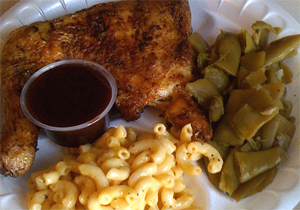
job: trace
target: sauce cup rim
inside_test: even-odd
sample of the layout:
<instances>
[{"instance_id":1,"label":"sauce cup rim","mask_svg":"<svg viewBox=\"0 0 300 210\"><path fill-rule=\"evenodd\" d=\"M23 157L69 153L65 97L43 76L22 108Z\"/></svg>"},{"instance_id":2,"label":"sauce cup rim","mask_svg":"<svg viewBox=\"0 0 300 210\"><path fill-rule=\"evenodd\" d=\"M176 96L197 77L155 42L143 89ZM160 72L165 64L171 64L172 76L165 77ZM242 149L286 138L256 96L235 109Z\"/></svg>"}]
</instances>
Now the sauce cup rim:
<instances>
[{"instance_id":1,"label":"sauce cup rim","mask_svg":"<svg viewBox=\"0 0 300 210\"><path fill-rule=\"evenodd\" d=\"M112 75L106 68L101 65L94 62L80 59L68 59L66 60L58 61L45 66L36 72L28 79L23 88L21 93L20 100L21 107L24 114L29 120L37 126L44 129L52 131L63 132L67 132L71 131L80 130L90 126L91 125L104 118L109 112L113 106L115 102L117 95L117 87L115 79ZM64 127L60 127L48 125L41 122L34 117L32 115L28 109L26 102L26 97L28 90L30 86L39 76L48 71L56 67L65 64L72 64L87 65L91 67L95 70L101 73L106 80L109 84L112 92L110 100L106 108L101 113L97 115L92 119L84 123L73 126Z\"/></svg>"}]
</instances>

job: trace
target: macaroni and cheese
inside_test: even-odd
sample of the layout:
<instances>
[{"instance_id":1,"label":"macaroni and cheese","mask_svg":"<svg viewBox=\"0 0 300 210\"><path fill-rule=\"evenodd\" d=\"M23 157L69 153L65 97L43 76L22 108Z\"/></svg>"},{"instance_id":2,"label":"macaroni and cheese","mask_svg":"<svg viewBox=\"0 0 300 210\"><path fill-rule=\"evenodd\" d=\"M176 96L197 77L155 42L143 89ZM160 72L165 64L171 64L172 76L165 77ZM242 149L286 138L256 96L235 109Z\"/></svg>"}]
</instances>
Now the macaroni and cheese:
<instances>
[{"instance_id":1,"label":"macaroni and cheese","mask_svg":"<svg viewBox=\"0 0 300 210\"><path fill-rule=\"evenodd\" d=\"M195 198L183 181L183 173L191 175L198 175L202 172L199 166L191 163L191 161L196 161L205 155L209 160L208 171L215 174L221 170L223 161L217 150L207 143L193 142L191 138L193 130L190 124L186 125L176 137L169 133L164 124L156 124L153 129L154 134L147 134L139 137L132 127L125 129L122 125L117 128L111 128L93 144L82 145L77 149L71 149L61 162L57 163L54 167L32 174L28 182L30 189L27 196L29 210L54 209L60 209L115 210L119 209L126 210L140 210L147 209L151 210L166 209L200 209L195 202Z\"/></svg>"}]
</instances>

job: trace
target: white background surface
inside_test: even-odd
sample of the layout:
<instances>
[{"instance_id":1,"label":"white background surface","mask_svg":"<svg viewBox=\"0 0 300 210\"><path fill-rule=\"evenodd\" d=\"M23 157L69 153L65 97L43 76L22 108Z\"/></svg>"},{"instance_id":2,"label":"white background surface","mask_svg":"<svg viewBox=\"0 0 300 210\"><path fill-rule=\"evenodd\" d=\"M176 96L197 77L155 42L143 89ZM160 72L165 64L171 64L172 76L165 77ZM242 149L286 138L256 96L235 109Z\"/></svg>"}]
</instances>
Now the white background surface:
<instances>
[{"instance_id":1,"label":"white background surface","mask_svg":"<svg viewBox=\"0 0 300 210\"><path fill-rule=\"evenodd\" d=\"M271 0L278 4L284 9L287 11L300 23L300 0Z\"/></svg>"},{"instance_id":2,"label":"white background surface","mask_svg":"<svg viewBox=\"0 0 300 210\"><path fill-rule=\"evenodd\" d=\"M300 0L271 0L271 2L273 1L278 3L280 5L294 17L298 22L299 24L300 20ZM11 3L11 1L7 1L1 0L0 3L0 9L6 7L4 6ZM56 145L49 144L51 150L51 147L55 148ZM14 200L10 200L8 197L8 201L12 202ZM47 162L43 162L43 164L47 164ZM13 188L17 186L11 186ZM153 121L154 122L150 122L151 124L155 122ZM210 1L214 1L216 0L212 0ZM147 120L147 123L149 123L149 122ZM13 207L10 208L14 209ZM2 186L0 186L0 187L4 187ZM48 0L44 0L46 1ZM1 12L3 12L2 10ZM288 181L287 179L286 181ZM15 199L14 201L16 201ZM1 204L0 206L1 208ZM298 70L299 72L299 69ZM42 151L42 148L41 149ZM34 168L33 169L34 171Z\"/></svg>"}]
</instances>

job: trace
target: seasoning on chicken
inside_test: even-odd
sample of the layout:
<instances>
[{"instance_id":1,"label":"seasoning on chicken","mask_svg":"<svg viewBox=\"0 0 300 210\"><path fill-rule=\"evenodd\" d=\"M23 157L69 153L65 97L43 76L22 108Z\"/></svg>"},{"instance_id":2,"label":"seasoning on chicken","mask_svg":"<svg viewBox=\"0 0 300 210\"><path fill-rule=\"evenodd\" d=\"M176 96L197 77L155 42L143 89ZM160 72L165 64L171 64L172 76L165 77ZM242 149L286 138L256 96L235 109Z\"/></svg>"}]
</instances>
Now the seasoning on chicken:
<instances>
[{"instance_id":1,"label":"seasoning on chicken","mask_svg":"<svg viewBox=\"0 0 300 210\"><path fill-rule=\"evenodd\" d=\"M5 123L2 130L1 145L1 163L4 174L14 176L24 173L28 170L33 161L37 143L38 129L27 120L21 111L19 99L23 85L32 74L42 67L53 62L65 59L83 59L96 62L106 67L112 74L117 82L118 94L116 105L125 119L129 121L138 119L145 105L161 106L162 102L170 100L173 94L174 86L185 87L185 84L193 80L192 69L193 65L190 44L187 38L191 32L191 17L190 10L187 0L147 1L133 1L129 0L97 5L82 11L53 20L34 23L28 26L24 26L11 33L5 44L1 61L1 74L3 105ZM200 123L204 119L202 115Z\"/></svg>"}]
</instances>

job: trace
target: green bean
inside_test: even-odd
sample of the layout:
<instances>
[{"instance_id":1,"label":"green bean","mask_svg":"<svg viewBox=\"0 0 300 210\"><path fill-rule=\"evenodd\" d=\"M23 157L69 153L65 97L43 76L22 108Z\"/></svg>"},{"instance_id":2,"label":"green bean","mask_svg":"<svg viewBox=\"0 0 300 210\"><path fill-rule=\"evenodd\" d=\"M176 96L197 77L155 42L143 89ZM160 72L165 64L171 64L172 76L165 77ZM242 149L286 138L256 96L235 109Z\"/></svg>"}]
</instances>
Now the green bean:
<instances>
[{"instance_id":1,"label":"green bean","mask_svg":"<svg viewBox=\"0 0 300 210\"><path fill-rule=\"evenodd\" d=\"M258 117L261 116L261 118L266 120L270 118L268 117L266 118L260 115L267 115L274 116L274 114L278 113L278 109L277 105L272 98L268 91L264 88L260 88L259 90L233 90L230 95L226 107L225 114L230 120L230 124L234 124L232 119L238 120L234 123L240 124L240 120L244 121L241 114L245 114L252 119L251 115ZM245 109L249 110L239 111L247 104L251 107ZM238 126L246 126L244 122ZM238 111L242 112L237 116L235 116ZM240 138L244 138L243 134ZM261 123L265 122L263 120ZM234 131L238 132L237 130Z\"/></svg>"},{"instance_id":2,"label":"green bean","mask_svg":"<svg viewBox=\"0 0 300 210\"><path fill-rule=\"evenodd\" d=\"M228 122L228 120L226 116L223 116L220 121L216 129L215 128L214 134L212 138L212 140L222 144L224 145L228 145L237 146L241 145L244 143L244 139L239 137L230 126Z\"/></svg>"},{"instance_id":3,"label":"green bean","mask_svg":"<svg viewBox=\"0 0 300 210\"><path fill-rule=\"evenodd\" d=\"M292 82L292 79L293 75L290 69L286 64L282 63L280 63L280 67L283 71L283 75L281 79L283 83L288 84Z\"/></svg>"},{"instance_id":4,"label":"green bean","mask_svg":"<svg viewBox=\"0 0 300 210\"><path fill-rule=\"evenodd\" d=\"M282 99L284 95L285 91L285 84L281 82L277 82L277 83L264 84L263 87L269 92L271 97L274 99Z\"/></svg>"},{"instance_id":5,"label":"green bean","mask_svg":"<svg viewBox=\"0 0 300 210\"><path fill-rule=\"evenodd\" d=\"M213 45L207 50L210 54L209 59L209 65L211 65L215 63L219 58L219 54L218 49L219 43L222 37L223 37L223 33L221 32L216 39Z\"/></svg>"},{"instance_id":6,"label":"green bean","mask_svg":"<svg viewBox=\"0 0 300 210\"><path fill-rule=\"evenodd\" d=\"M296 120L297 119L293 116L291 116L287 118L288 120L289 121L294 124L295 124Z\"/></svg>"},{"instance_id":7,"label":"green bean","mask_svg":"<svg viewBox=\"0 0 300 210\"><path fill-rule=\"evenodd\" d=\"M227 193L230 195L237 189L240 184L236 170L235 165L234 155L237 150L238 152L238 148L236 146L230 153L227 158L224 162L223 167L221 173L219 187L222 191Z\"/></svg>"},{"instance_id":8,"label":"green bean","mask_svg":"<svg viewBox=\"0 0 300 210\"><path fill-rule=\"evenodd\" d=\"M262 114L247 104L245 104L233 117L231 121L231 122L235 129L235 133L241 138L247 139L251 139L262 126L270 120L279 112L278 107L274 107L268 114Z\"/></svg>"},{"instance_id":9,"label":"green bean","mask_svg":"<svg viewBox=\"0 0 300 210\"><path fill-rule=\"evenodd\" d=\"M209 109L210 104L213 99L214 96L220 96L219 92L218 91L208 80L204 78L205 79L200 79L192 83L188 83L186 86L187 88L198 101L198 103L206 109Z\"/></svg>"},{"instance_id":10,"label":"green bean","mask_svg":"<svg viewBox=\"0 0 300 210\"><path fill-rule=\"evenodd\" d=\"M258 135L256 133L256 137L252 138L248 140L247 141L241 148L240 151L243 152L248 152L257 151L261 150L261 141L262 141ZM260 139L260 141L257 140ZM256 140L253 139L255 138Z\"/></svg>"},{"instance_id":11,"label":"green bean","mask_svg":"<svg viewBox=\"0 0 300 210\"><path fill-rule=\"evenodd\" d=\"M259 45L262 50L265 46L266 46L268 42L269 32L270 32L269 30L265 28L261 28L260 30L255 33L254 34L254 38L255 36L254 40L256 41L254 41L256 45Z\"/></svg>"},{"instance_id":12,"label":"green bean","mask_svg":"<svg viewBox=\"0 0 300 210\"><path fill-rule=\"evenodd\" d=\"M258 135L257 137L258 131L255 136L253 138L249 139L247 139L247 143L245 144L249 144L251 147L251 151L257 151L261 150L261 145L260 141L261 143L261 139Z\"/></svg>"},{"instance_id":13,"label":"green bean","mask_svg":"<svg viewBox=\"0 0 300 210\"><path fill-rule=\"evenodd\" d=\"M236 76L237 78L237 88L240 89L248 89L252 88L250 86L245 79L245 78L250 72L250 71L242 66L241 66L238 71Z\"/></svg>"},{"instance_id":14,"label":"green bean","mask_svg":"<svg viewBox=\"0 0 300 210\"><path fill-rule=\"evenodd\" d=\"M275 41L271 43L270 44L265 50L266 54L265 62L265 66L268 66L277 62L284 60L291 52L299 47L300 43L300 35L291 35L293 36L288 36Z\"/></svg>"},{"instance_id":15,"label":"green bean","mask_svg":"<svg viewBox=\"0 0 300 210\"><path fill-rule=\"evenodd\" d=\"M266 68L267 79L267 83L276 83L281 82L281 79L283 75L283 70L279 68L279 65L271 65Z\"/></svg>"},{"instance_id":16,"label":"green bean","mask_svg":"<svg viewBox=\"0 0 300 210\"><path fill-rule=\"evenodd\" d=\"M262 149L267 149L271 148L274 144L275 139L279 126L279 122L275 120L272 119L264 125L261 129L261 138L263 139L262 144Z\"/></svg>"},{"instance_id":17,"label":"green bean","mask_svg":"<svg viewBox=\"0 0 300 210\"><path fill-rule=\"evenodd\" d=\"M253 152L235 152L235 158L237 165L237 172L240 183L243 183L264 172L278 165L287 159L287 155L285 151L282 147L278 146L265 150Z\"/></svg>"},{"instance_id":18,"label":"green bean","mask_svg":"<svg viewBox=\"0 0 300 210\"><path fill-rule=\"evenodd\" d=\"M208 47L208 44L207 43L199 33L195 32L193 33L189 36L189 40L193 49L195 50L197 54L205 52L205 51Z\"/></svg>"},{"instance_id":19,"label":"green bean","mask_svg":"<svg viewBox=\"0 0 300 210\"><path fill-rule=\"evenodd\" d=\"M262 87L258 90L253 90L253 94L246 99L246 103L254 109L260 113L264 113L263 112L276 107L276 104L275 104L273 99L270 94L266 89Z\"/></svg>"},{"instance_id":20,"label":"green bean","mask_svg":"<svg viewBox=\"0 0 300 210\"><path fill-rule=\"evenodd\" d=\"M246 104L249 97L255 93L253 90L243 90L235 89L231 91L229 98L226 105L225 114L228 118L228 119L232 119L235 113L239 110Z\"/></svg>"},{"instance_id":21,"label":"green bean","mask_svg":"<svg viewBox=\"0 0 300 210\"><path fill-rule=\"evenodd\" d=\"M214 98L211 103L209 109L209 118L210 122L215 122L219 121L222 116L223 114L224 116L224 108L223 101L222 97L218 96L214 96Z\"/></svg>"},{"instance_id":22,"label":"green bean","mask_svg":"<svg viewBox=\"0 0 300 210\"><path fill-rule=\"evenodd\" d=\"M278 170L279 169L275 167L261 174L246 182L242 184L236 189L232 195L233 198L237 201L238 201L244 198L252 195L263 190L265 188L272 182Z\"/></svg>"},{"instance_id":23,"label":"green bean","mask_svg":"<svg viewBox=\"0 0 300 210\"><path fill-rule=\"evenodd\" d=\"M269 33L270 31L274 33L275 34L279 33L280 31L277 27L276 31L271 25L266 23L267 22L261 21L257 21L252 25L252 29L256 32L254 34L255 38L255 42L256 44L261 46L262 47L266 46L268 41Z\"/></svg>"},{"instance_id":24,"label":"green bean","mask_svg":"<svg viewBox=\"0 0 300 210\"><path fill-rule=\"evenodd\" d=\"M245 30L241 30L239 34L231 34L227 32L221 31L214 44L198 55L197 63L203 75L203 79L187 85L187 89L197 98L199 104L207 110L209 119L215 127L211 143L216 148L223 144L226 148L222 172L215 174L208 174L209 180L218 188L237 200L244 198L262 190L273 180L277 171L277 166L287 158L286 151L290 145L296 129L294 124L295 118L290 116L292 107L292 103L283 99L286 90L285 85L292 81L293 74L290 68L281 61L296 55L300 42L300 34L286 37L268 44L269 33L278 34L282 28L274 27L262 21L258 21L252 25L254 32L252 36ZM206 166L209 160L204 159ZM235 148L228 153L229 148ZM226 107L224 111L223 102Z\"/></svg>"},{"instance_id":25,"label":"green bean","mask_svg":"<svg viewBox=\"0 0 300 210\"><path fill-rule=\"evenodd\" d=\"M239 42L236 36L227 33L223 35L219 42L218 49L220 57L213 65L218 67L224 70L227 74L235 76L239 67L240 58L241 54L241 47Z\"/></svg>"},{"instance_id":26,"label":"green bean","mask_svg":"<svg viewBox=\"0 0 300 210\"><path fill-rule=\"evenodd\" d=\"M293 107L293 103L292 102L283 100L283 109L280 110L279 113L286 118L290 117L291 112Z\"/></svg>"},{"instance_id":27,"label":"green bean","mask_svg":"<svg viewBox=\"0 0 300 210\"><path fill-rule=\"evenodd\" d=\"M197 57L197 55L195 51L191 48L191 54L194 61Z\"/></svg>"},{"instance_id":28,"label":"green bean","mask_svg":"<svg viewBox=\"0 0 300 210\"><path fill-rule=\"evenodd\" d=\"M245 81L246 80L248 84L250 84L251 87L254 88L258 89L263 82L267 80L267 78L264 73L261 69L258 70L253 72L249 72L251 73L245 77Z\"/></svg>"},{"instance_id":29,"label":"green bean","mask_svg":"<svg viewBox=\"0 0 300 210\"><path fill-rule=\"evenodd\" d=\"M244 67L250 71L254 71L261 70L261 69L264 65L265 61L265 52L263 51L259 51L261 52L251 53L245 54L245 55L241 57L240 65Z\"/></svg>"},{"instance_id":30,"label":"green bean","mask_svg":"<svg viewBox=\"0 0 300 210\"><path fill-rule=\"evenodd\" d=\"M266 29L274 33L274 34L278 34L276 33L280 31L276 31L274 27L271 25L263 21L257 21L253 24L252 24L251 28L255 31L258 31L262 29Z\"/></svg>"},{"instance_id":31,"label":"green bean","mask_svg":"<svg viewBox=\"0 0 300 210\"><path fill-rule=\"evenodd\" d=\"M224 71L218 69L211 66L210 66L204 69L204 78L211 82L217 89L220 92L218 93L222 93L229 84L229 76L223 72Z\"/></svg>"},{"instance_id":32,"label":"green bean","mask_svg":"<svg viewBox=\"0 0 300 210\"><path fill-rule=\"evenodd\" d=\"M199 69L203 69L208 66L209 61L210 57L209 59L209 53L199 53L197 57L197 65Z\"/></svg>"},{"instance_id":33,"label":"green bean","mask_svg":"<svg viewBox=\"0 0 300 210\"><path fill-rule=\"evenodd\" d=\"M275 116L274 119L275 120L279 122L279 126L278 131L279 132L287 134L292 140L292 138L296 129L295 125L286 118L280 114L279 114Z\"/></svg>"},{"instance_id":34,"label":"green bean","mask_svg":"<svg viewBox=\"0 0 300 210\"><path fill-rule=\"evenodd\" d=\"M291 138L285 133L281 132L277 132L279 133L276 136L276 141L275 145L279 145L280 146L284 149L287 150L289 147L291 142Z\"/></svg>"},{"instance_id":35,"label":"green bean","mask_svg":"<svg viewBox=\"0 0 300 210\"><path fill-rule=\"evenodd\" d=\"M255 52L257 48L251 36L246 30L242 29L239 35L240 41L242 52L247 53Z\"/></svg>"},{"instance_id":36,"label":"green bean","mask_svg":"<svg viewBox=\"0 0 300 210\"><path fill-rule=\"evenodd\" d=\"M290 58L298 54L298 50L296 49L292 50L285 58L286 59Z\"/></svg>"},{"instance_id":37,"label":"green bean","mask_svg":"<svg viewBox=\"0 0 300 210\"><path fill-rule=\"evenodd\" d=\"M241 152L249 152L253 151L253 149L250 143L247 141L240 149Z\"/></svg>"}]
</instances>

